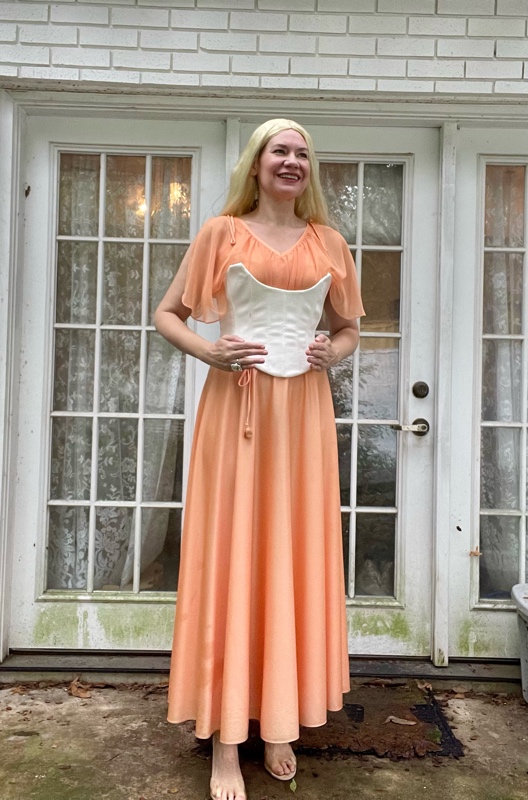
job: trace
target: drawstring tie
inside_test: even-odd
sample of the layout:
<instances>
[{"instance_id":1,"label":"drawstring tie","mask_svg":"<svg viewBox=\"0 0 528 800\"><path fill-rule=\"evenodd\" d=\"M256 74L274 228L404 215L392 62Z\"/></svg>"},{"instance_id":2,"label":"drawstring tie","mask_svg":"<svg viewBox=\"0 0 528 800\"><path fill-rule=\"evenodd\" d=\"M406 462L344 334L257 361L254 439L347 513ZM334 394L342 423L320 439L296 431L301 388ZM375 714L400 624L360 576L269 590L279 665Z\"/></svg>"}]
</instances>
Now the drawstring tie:
<instances>
[{"instance_id":1,"label":"drawstring tie","mask_svg":"<svg viewBox=\"0 0 528 800\"><path fill-rule=\"evenodd\" d=\"M250 439L253 435L253 431L251 418L253 402L253 389L255 368L244 369L239 378L238 385L242 388L247 387L246 408L246 418L244 428L244 437Z\"/></svg>"},{"instance_id":2,"label":"drawstring tie","mask_svg":"<svg viewBox=\"0 0 528 800\"><path fill-rule=\"evenodd\" d=\"M236 243L235 229L235 225L233 216L232 215L228 215L228 220L230 235L230 244L233 245Z\"/></svg>"}]
</instances>

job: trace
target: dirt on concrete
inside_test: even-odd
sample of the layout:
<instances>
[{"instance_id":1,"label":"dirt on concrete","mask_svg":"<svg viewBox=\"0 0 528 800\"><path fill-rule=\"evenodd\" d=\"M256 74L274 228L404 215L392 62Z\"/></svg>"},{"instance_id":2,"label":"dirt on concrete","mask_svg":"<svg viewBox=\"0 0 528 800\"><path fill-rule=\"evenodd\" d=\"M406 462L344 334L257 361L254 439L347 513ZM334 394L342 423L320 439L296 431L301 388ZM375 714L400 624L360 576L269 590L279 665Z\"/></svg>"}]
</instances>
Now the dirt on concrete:
<instances>
[{"instance_id":1,"label":"dirt on concrete","mask_svg":"<svg viewBox=\"0 0 528 800\"><path fill-rule=\"evenodd\" d=\"M0 686L0 800L186 800L204 800L209 797L210 751L195 740L192 723L175 726L166 722L166 688L158 686L88 687L77 682L72 685ZM260 749L249 744L241 749L242 765L249 800L283 800L294 797L304 800L369 800L385 797L395 800L526 800L528 796L528 708L519 694L475 695L464 686L437 696L457 738L464 744L465 755L458 759L430 755L403 759L341 754L300 755L294 795L290 784L273 780L262 768ZM363 699L366 712L373 696L380 713L392 714L397 693L417 692L413 681L406 686L354 686L352 703ZM391 735L399 735L396 724Z\"/></svg>"}]
</instances>

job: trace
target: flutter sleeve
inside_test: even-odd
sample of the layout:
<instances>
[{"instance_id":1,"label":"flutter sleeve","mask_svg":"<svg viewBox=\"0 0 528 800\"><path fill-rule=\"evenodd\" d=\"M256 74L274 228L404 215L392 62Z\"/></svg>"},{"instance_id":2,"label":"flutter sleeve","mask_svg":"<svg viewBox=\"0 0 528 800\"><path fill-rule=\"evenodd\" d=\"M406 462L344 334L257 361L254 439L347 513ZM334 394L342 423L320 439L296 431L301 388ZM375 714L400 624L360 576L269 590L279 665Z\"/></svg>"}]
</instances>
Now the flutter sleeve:
<instances>
[{"instance_id":1,"label":"flutter sleeve","mask_svg":"<svg viewBox=\"0 0 528 800\"><path fill-rule=\"evenodd\" d=\"M348 246L344 238L334 229L326 227L324 231L325 245L332 264L332 281L329 292L329 300L334 310L342 317L346 319L352 319L365 315L355 265Z\"/></svg>"},{"instance_id":2,"label":"flutter sleeve","mask_svg":"<svg viewBox=\"0 0 528 800\"><path fill-rule=\"evenodd\" d=\"M186 268L187 272L182 302L190 311L192 317L196 320L208 323L216 322L225 314L226 302L224 284L226 261L225 254L229 239L227 217L217 217L209 220L204 224L191 244L182 262L180 269Z\"/></svg>"}]
</instances>

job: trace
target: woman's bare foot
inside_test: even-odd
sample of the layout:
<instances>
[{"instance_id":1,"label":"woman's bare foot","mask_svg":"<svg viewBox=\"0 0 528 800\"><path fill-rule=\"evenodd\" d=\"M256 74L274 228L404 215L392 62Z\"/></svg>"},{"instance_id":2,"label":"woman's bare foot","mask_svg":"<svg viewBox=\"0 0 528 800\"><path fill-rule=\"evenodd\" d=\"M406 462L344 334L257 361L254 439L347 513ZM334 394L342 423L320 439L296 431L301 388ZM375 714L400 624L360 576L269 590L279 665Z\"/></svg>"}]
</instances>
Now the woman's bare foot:
<instances>
[{"instance_id":1,"label":"woman's bare foot","mask_svg":"<svg viewBox=\"0 0 528 800\"><path fill-rule=\"evenodd\" d=\"M290 744L286 743L282 744L278 744L265 742L264 766L269 773L274 777L280 780L291 780L295 776L296 770L296 759Z\"/></svg>"},{"instance_id":2,"label":"woman's bare foot","mask_svg":"<svg viewBox=\"0 0 528 800\"><path fill-rule=\"evenodd\" d=\"M210 784L211 800L246 800L246 796L243 778L240 770L238 752L238 746L226 744L220 742L218 731L213 736L213 753L212 774Z\"/></svg>"}]
</instances>

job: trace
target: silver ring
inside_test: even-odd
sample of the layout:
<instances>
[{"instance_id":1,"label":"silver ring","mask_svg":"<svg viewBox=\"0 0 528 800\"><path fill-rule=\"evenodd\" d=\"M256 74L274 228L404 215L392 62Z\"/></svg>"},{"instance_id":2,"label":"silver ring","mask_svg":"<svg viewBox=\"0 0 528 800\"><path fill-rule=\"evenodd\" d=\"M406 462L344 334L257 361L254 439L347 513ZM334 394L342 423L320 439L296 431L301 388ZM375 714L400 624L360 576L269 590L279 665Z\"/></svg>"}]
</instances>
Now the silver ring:
<instances>
[{"instance_id":1,"label":"silver ring","mask_svg":"<svg viewBox=\"0 0 528 800\"><path fill-rule=\"evenodd\" d=\"M232 371L238 372L243 370L243 368L238 359L237 359L230 365Z\"/></svg>"}]
</instances>

